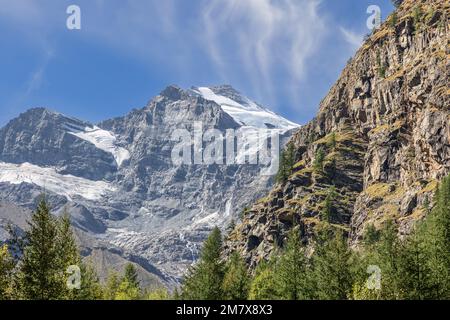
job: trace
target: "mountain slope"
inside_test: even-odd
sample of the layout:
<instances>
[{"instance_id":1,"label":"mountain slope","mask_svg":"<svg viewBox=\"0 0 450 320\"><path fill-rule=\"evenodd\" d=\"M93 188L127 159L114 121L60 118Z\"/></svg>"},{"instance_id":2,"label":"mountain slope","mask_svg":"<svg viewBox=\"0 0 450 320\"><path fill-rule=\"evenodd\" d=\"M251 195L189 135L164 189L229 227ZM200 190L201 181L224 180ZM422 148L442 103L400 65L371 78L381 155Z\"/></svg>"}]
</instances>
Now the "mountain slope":
<instances>
[{"instance_id":1,"label":"mountain slope","mask_svg":"<svg viewBox=\"0 0 450 320\"><path fill-rule=\"evenodd\" d=\"M262 259L266 258L278 247L283 245L287 233L294 224L299 225L304 242L308 242L315 229L328 220L334 227L345 230L352 244L357 245L368 225L373 225L378 228L386 219L393 219L398 223L401 234L408 233L413 223L426 214L425 205L430 202L438 181L450 172L450 111L448 101L448 59L447 46L449 3L442 0L428 1L405 1L380 29L374 31L347 66L336 83L322 102L316 117L296 132L291 140L295 150L295 164L292 174L285 183L277 184L270 193L255 204L228 238L225 249L228 253L237 250L244 254L249 264L253 267Z\"/></svg>"},{"instance_id":2,"label":"mountain slope","mask_svg":"<svg viewBox=\"0 0 450 320\"><path fill-rule=\"evenodd\" d=\"M216 93L214 97L204 96L194 89L184 90L175 86L169 86L143 108L132 111L123 117L107 120L95 125L42 108L31 109L12 120L0 131L0 200L33 210L39 195L45 191L55 213L59 214L66 207L71 214L74 226L103 245L95 248L97 262L104 261L103 252L112 252L124 259L133 261L167 281L177 280L197 257L199 247L213 226L226 227L232 219L236 219L242 209L267 191L272 184L272 176L260 174L269 164L246 162L246 154L257 154L261 149L258 133L280 135L280 145L291 136L295 124L256 104L229 86L223 86L201 89ZM207 163L205 155L200 154L201 163L174 163L172 150L181 143L176 133L182 130L184 137L192 136L199 123L204 131L214 129L225 137L227 132L234 131L237 140L244 137L247 143L237 147L231 164ZM230 111L225 104L218 104L217 97L240 109L238 113ZM191 152L208 150L208 142L205 138L199 149L190 146ZM110 261L120 261L117 257Z\"/></svg>"}]
</instances>

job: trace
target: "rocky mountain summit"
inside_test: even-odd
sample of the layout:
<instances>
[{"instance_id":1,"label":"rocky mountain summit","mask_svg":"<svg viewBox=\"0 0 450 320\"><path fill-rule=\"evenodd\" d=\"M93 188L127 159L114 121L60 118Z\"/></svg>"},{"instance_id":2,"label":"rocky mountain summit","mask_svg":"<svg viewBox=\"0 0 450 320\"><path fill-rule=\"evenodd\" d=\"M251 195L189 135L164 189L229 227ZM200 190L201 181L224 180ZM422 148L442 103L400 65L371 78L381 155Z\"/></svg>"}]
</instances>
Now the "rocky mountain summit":
<instances>
[{"instance_id":1,"label":"rocky mountain summit","mask_svg":"<svg viewBox=\"0 0 450 320\"><path fill-rule=\"evenodd\" d=\"M276 248L283 246L287 233L294 225L299 227L304 242L308 243L313 232L326 221L336 228L344 229L352 245L356 247L369 224L379 228L384 221L392 218L399 226L400 236L408 233L414 222L425 216L438 182L450 172L450 116L448 80L448 19L450 4L445 0L419 1L405 0L380 28L373 32L346 67L338 80L321 103L317 116L310 122L298 130L289 142L294 150L293 159L294 166L286 179L275 185L270 193L256 202L245 214L240 224L229 234L225 245L227 254L237 250L243 254L252 268L261 260L267 259Z\"/></svg>"},{"instance_id":2,"label":"rocky mountain summit","mask_svg":"<svg viewBox=\"0 0 450 320\"><path fill-rule=\"evenodd\" d=\"M136 263L160 280L166 282L177 281L197 257L199 246L215 224L225 229L232 219L236 219L243 208L269 190L274 177L261 174L261 170L268 167L267 163L251 163L251 154L262 151L257 132L280 137L280 145L288 139L297 125L248 99L230 86L206 87L184 90L175 86L169 86L143 108L134 110L125 116L104 121L95 125L43 108L32 109L11 120L0 132L0 201L6 205L0 206L0 218L4 218L3 231L4 235L6 222L15 223L9 212L11 203L33 211L40 194L45 192L54 212L59 215L64 209L69 212L85 249L85 254L105 266L105 260L121 262L125 259ZM209 140L204 137L186 149L183 138L196 141L195 133L200 127L201 134L208 131L225 136L231 132L235 135L230 141L235 153L223 155L228 162L206 162ZM188 163L174 163L174 150L179 144L188 155ZM239 138L246 138L245 143L239 144ZM213 155L221 157L213 148ZM222 140L213 140L223 145Z\"/></svg>"}]
</instances>

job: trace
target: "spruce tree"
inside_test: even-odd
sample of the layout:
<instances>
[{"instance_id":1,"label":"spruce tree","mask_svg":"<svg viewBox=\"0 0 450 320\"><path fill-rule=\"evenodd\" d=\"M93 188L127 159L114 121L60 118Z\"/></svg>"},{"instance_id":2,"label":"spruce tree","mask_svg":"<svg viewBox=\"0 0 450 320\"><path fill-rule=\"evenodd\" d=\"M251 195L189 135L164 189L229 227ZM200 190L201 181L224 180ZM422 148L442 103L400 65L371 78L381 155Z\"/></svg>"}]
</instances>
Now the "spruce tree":
<instances>
[{"instance_id":1,"label":"spruce tree","mask_svg":"<svg viewBox=\"0 0 450 320\"><path fill-rule=\"evenodd\" d=\"M20 268L19 284L22 297L26 299L44 300L63 299L65 295L65 283L63 275L65 271L62 267L61 260L58 255L58 228L56 219L51 215L50 210L44 197L42 197L37 209L33 215L29 224L29 229L26 233L26 243L22 262Z\"/></svg>"},{"instance_id":2,"label":"spruce tree","mask_svg":"<svg viewBox=\"0 0 450 320\"><path fill-rule=\"evenodd\" d=\"M59 298L69 299L71 300L76 298L79 288L69 288L66 283L69 275L66 272L70 266L75 266L81 269L81 259L71 225L70 215L65 211L61 217L57 221L57 238L56 249L59 269L65 271L60 274L61 277L60 281L66 284L63 289L64 293L61 293L65 296ZM85 280L80 278L80 284ZM82 277L82 274L79 275Z\"/></svg>"},{"instance_id":3,"label":"spruce tree","mask_svg":"<svg viewBox=\"0 0 450 320\"><path fill-rule=\"evenodd\" d=\"M325 154L322 148L318 148L320 149L317 149L313 163L313 166L314 172L318 173L322 173L323 171L323 165L325 158Z\"/></svg>"},{"instance_id":4,"label":"spruce tree","mask_svg":"<svg viewBox=\"0 0 450 320\"><path fill-rule=\"evenodd\" d=\"M147 295L146 299L149 300L154 300L158 301L165 300L170 300L170 295L166 288L159 288L154 290L153 290L149 293ZM175 298L174 296L174 300L178 300Z\"/></svg>"},{"instance_id":5,"label":"spruce tree","mask_svg":"<svg viewBox=\"0 0 450 320\"><path fill-rule=\"evenodd\" d=\"M298 228L294 228L289 234L285 249L281 256L277 265L275 274L278 292L278 296L283 299L290 300L303 300L312 298L310 281L308 276L309 274L308 262L305 253L305 249L302 244L298 232Z\"/></svg>"},{"instance_id":6,"label":"spruce tree","mask_svg":"<svg viewBox=\"0 0 450 320\"><path fill-rule=\"evenodd\" d=\"M266 300L279 299L278 295L274 269L276 264L276 258L272 258L271 261L267 262L263 260L259 264L256 269L254 278L251 283L249 294L249 300Z\"/></svg>"},{"instance_id":7,"label":"spruce tree","mask_svg":"<svg viewBox=\"0 0 450 320\"><path fill-rule=\"evenodd\" d=\"M427 299L450 299L450 175L442 180L434 198L434 207L423 223L418 226L415 237L416 246L420 246L421 252L416 255L416 260L422 263L415 269L416 279L420 279L421 283L417 283L412 286L423 290L416 290L417 294L414 298ZM417 276L417 271L423 271L424 274L419 278ZM417 270L419 266L421 269Z\"/></svg>"},{"instance_id":8,"label":"spruce tree","mask_svg":"<svg viewBox=\"0 0 450 320\"><path fill-rule=\"evenodd\" d=\"M117 291L115 296L115 300L136 300L140 299L141 294L140 293L140 288L129 282L128 280L124 279L120 284Z\"/></svg>"},{"instance_id":9,"label":"spruce tree","mask_svg":"<svg viewBox=\"0 0 450 320\"><path fill-rule=\"evenodd\" d=\"M223 298L227 300L244 300L248 298L248 294L250 283L250 279L247 268L245 262L241 256L238 252L233 252L228 263L225 268L225 273L222 287L223 293Z\"/></svg>"},{"instance_id":10,"label":"spruce tree","mask_svg":"<svg viewBox=\"0 0 450 320\"><path fill-rule=\"evenodd\" d=\"M352 254L348 246L347 241L341 230L332 231L330 227L326 226L318 235L313 258L314 277L316 298L326 300L340 300L347 299L352 290L353 276L351 272Z\"/></svg>"},{"instance_id":11,"label":"spruce tree","mask_svg":"<svg viewBox=\"0 0 450 320\"><path fill-rule=\"evenodd\" d=\"M336 197L336 188L332 185L328 190L327 195L325 199L323 204L323 208L320 213L320 215L323 221L327 222L331 222L331 221L333 214L333 203Z\"/></svg>"},{"instance_id":12,"label":"spruce tree","mask_svg":"<svg viewBox=\"0 0 450 320\"><path fill-rule=\"evenodd\" d=\"M11 299L13 294L11 290L12 288L13 274L12 274L15 264L13 259L10 253L7 245L2 245L4 246L0 246L0 300L4 300Z\"/></svg>"},{"instance_id":13,"label":"spruce tree","mask_svg":"<svg viewBox=\"0 0 450 320\"><path fill-rule=\"evenodd\" d=\"M104 290L104 298L107 300L115 300L121 281L119 276L117 272L112 270L111 270L108 275L106 286Z\"/></svg>"},{"instance_id":14,"label":"spruce tree","mask_svg":"<svg viewBox=\"0 0 450 320\"><path fill-rule=\"evenodd\" d=\"M280 158L279 170L278 171L276 179L278 183L285 183L291 174L295 163L295 148L293 143L292 142L287 145L286 149L282 151Z\"/></svg>"},{"instance_id":15,"label":"spruce tree","mask_svg":"<svg viewBox=\"0 0 450 320\"><path fill-rule=\"evenodd\" d=\"M100 282L97 274L94 268L91 264L87 263L81 263L81 284L80 289L74 291L73 300L100 300L104 298L104 292L102 286Z\"/></svg>"},{"instance_id":16,"label":"spruce tree","mask_svg":"<svg viewBox=\"0 0 450 320\"><path fill-rule=\"evenodd\" d=\"M414 230L402 243L400 252L397 258L399 273L398 281L400 290L399 293L401 299L416 300L422 300L426 297L429 290L428 284L429 284L428 278L430 273L427 263L428 258L426 249L420 235Z\"/></svg>"},{"instance_id":17,"label":"spruce tree","mask_svg":"<svg viewBox=\"0 0 450 320\"><path fill-rule=\"evenodd\" d=\"M216 226L213 230L205 242L198 262L189 269L182 290L182 298L190 300L219 300L223 298L222 285L224 274L224 265L220 257L222 245L222 238L220 230Z\"/></svg>"},{"instance_id":18,"label":"spruce tree","mask_svg":"<svg viewBox=\"0 0 450 320\"><path fill-rule=\"evenodd\" d=\"M382 299L387 299L392 300L401 299L402 295L400 284L401 272L400 270L399 259L402 249L402 244L398 237L395 223L391 220L386 220L380 233L380 240L374 249L373 255L372 264L376 265L382 270L381 289L381 295Z\"/></svg>"},{"instance_id":19,"label":"spruce tree","mask_svg":"<svg viewBox=\"0 0 450 320\"><path fill-rule=\"evenodd\" d=\"M139 287L140 285L136 268L133 264L129 263L128 263L125 268L125 271L123 280L128 281L131 285L135 287Z\"/></svg>"}]
</instances>

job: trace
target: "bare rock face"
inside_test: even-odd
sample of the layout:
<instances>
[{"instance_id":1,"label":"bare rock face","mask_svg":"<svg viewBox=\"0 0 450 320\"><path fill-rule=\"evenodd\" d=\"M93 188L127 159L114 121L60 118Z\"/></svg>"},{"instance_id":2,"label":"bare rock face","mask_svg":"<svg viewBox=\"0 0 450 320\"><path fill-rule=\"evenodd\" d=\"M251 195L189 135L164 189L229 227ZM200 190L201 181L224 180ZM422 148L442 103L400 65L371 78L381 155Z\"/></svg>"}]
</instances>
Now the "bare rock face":
<instances>
[{"instance_id":1,"label":"bare rock face","mask_svg":"<svg viewBox=\"0 0 450 320\"><path fill-rule=\"evenodd\" d=\"M287 183L276 185L273 190L250 209L235 230L230 233L226 242L226 253L237 250L243 253L252 267L264 259L276 248L283 245L287 233L294 224L298 225L304 241L308 242L312 232L326 220L336 227L345 230L352 244L357 245L369 224L379 227L386 219L394 219L399 225L400 234L408 233L412 224L426 214L425 204L431 202L439 180L450 172L450 108L448 102L448 57L447 48L449 4L445 0L423 1L404 1L395 13L384 25L373 33L349 63L336 83L322 102L317 117L296 132L290 141L295 145L297 162ZM325 154L325 159L318 169L314 162L320 148ZM327 197L332 200L331 213L327 208Z\"/></svg>"}]
</instances>

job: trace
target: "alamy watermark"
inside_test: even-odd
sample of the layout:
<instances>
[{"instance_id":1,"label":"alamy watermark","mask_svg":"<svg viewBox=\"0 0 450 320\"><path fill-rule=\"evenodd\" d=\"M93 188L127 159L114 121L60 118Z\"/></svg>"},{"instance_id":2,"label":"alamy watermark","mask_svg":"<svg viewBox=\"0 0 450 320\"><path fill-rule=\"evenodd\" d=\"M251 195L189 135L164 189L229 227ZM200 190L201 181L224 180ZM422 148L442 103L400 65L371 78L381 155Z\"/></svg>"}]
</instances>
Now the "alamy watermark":
<instances>
[{"instance_id":1,"label":"alamy watermark","mask_svg":"<svg viewBox=\"0 0 450 320\"><path fill-rule=\"evenodd\" d=\"M379 266L375 265L369 265L367 269L367 273L370 274L369 278L367 279L366 286L369 290L381 290L381 275L382 277L381 269Z\"/></svg>"},{"instance_id":2,"label":"alamy watermark","mask_svg":"<svg viewBox=\"0 0 450 320\"><path fill-rule=\"evenodd\" d=\"M370 5L367 9L367 14L370 14L366 22L366 25L369 30L377 29L380 28L382 20L381 13L381 8L377 5Z\"/></svg>"},{"instance_id":3,"label":"alamy watermark","mask_svg":"<svg viewBox=\"0 0 450 320\"><path fill-rule=\"evenodd\" d=\"M75 290L73 289L79 290L81 287L81 270L79 266L75 265L71 265L66 269L66 273L70 276L67 278L66 285L69 290Z\"/></svg>"},{"instance_id":4,"label":"alamy watermark","mask_svg":"<svg viewBox=\"0 0 450 320\"><path fill-rule=\"evenodd\" d=\"M66 25L69 30L80 30L81 28L81 10L79 6L75 5L70 5L69 7L68 5L66 12L69 16L66 21Z\"/></svg>"},{"instance_id":5,"label":"alamy watermark","mask_svg":"<svg viewBox=\"0 0 450 320\"><path fill-rule=\"evenodd\" d=\"M172 133L171 140L176 143L171 152L171 157L173 165L210 165L214 164L221 165L243 165L245 164L261 166L260 175L273 175L277 173L279 165L280 131L272 129L246 128L232 129L228 129L224 132L214 128L204 130L202 122L194 122L191 130L185 129L177 129Z\"/></svg>"}]
</instances>

